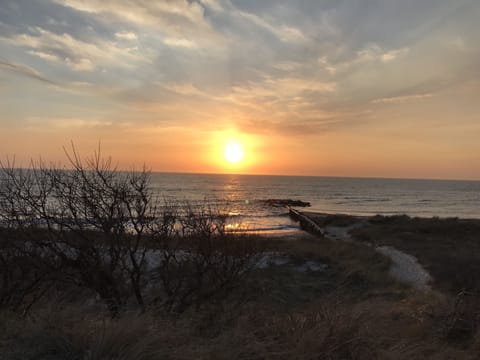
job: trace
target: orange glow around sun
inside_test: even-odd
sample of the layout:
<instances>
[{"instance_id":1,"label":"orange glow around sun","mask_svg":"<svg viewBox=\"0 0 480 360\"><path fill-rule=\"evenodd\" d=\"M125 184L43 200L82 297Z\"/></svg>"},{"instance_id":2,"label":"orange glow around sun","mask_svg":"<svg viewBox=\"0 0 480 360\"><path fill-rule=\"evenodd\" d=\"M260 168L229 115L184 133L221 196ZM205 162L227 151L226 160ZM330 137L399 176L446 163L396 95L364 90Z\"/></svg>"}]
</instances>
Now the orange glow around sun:
<instances>
[{"instance_id":1,"label":"orange glow around sun","mask_svg":"<svg viewBox=\"0 0 480 360\"><path fill-rule=\"evenodd\" d=\"M236 173L240 174L252 172L263 160L259 146L259 141L256 136L239 132L235 130L224 130L213 133L210 139L206 156L210 164L214 167L213 171L223 173Z\"/></svg>"}]
</instances>

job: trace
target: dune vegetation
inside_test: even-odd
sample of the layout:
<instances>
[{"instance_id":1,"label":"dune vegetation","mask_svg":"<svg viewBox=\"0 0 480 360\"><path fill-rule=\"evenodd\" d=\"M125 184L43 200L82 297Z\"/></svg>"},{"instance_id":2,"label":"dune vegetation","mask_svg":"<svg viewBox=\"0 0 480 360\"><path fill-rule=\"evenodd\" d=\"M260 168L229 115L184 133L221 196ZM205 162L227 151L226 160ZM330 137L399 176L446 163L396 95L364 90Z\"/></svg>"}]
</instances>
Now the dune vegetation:
<instances>
[{"instance_id":1,"label":"dune vegetation","mask_svg":"<svg viewBox=\"0 0 480 360\"><path fill-rule=\"evenodd\" d=\"M0 173L0 359L350 359L475 359L480 351L479 316L475 282L462 282L452 273L464 260L474 271L477 225L457 220L427 220L375 217L366 226L351 231L354 242L337 241L306 233L288 238L268 238L227 231L227 215L222 210L206 204L200 207L158 199L150 186L148 171L120 172L99 154L82 161L73 149L69 156L69 170L36 162L27 170L16 169L13 163L3 164ZM433 292L419 292L390 278L390 260L374 250L370 243L394 245L417 256L434 276ZM344 226L350 225L349 217L331 216L326 223ZM465 251L449 252L446 248L465 241Z\"/></svg>"}]
</instances>

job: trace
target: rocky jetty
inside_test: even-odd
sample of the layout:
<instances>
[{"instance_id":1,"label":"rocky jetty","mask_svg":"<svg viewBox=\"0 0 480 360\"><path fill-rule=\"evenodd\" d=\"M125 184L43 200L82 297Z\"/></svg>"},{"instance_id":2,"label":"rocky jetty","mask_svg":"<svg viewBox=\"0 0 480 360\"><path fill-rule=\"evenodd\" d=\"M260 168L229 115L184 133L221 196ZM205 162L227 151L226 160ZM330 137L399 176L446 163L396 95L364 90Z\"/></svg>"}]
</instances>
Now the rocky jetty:
<instances>
[{"instance_id":1,"label":"rocky jetty","mask_svg":"<svg viewBox=\"0 0 480 360\"><path fill-rule=\"evenodd\" d=\"M309 207L312 205L308 202L305 202L300 200L284 199L267 199L265 200L261 200L262 203L269 206L276 207Z\"/></svg>"}]
</instances>

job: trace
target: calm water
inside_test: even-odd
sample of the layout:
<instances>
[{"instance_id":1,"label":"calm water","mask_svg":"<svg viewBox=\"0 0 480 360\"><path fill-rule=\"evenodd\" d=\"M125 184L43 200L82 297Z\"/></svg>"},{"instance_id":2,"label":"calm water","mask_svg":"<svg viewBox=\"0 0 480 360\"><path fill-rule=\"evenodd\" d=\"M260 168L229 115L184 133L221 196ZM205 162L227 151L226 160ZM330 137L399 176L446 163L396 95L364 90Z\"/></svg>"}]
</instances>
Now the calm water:
<instances>
[{"instance_id":1,"label":"calm water","mask_svg":"<svg viewBox=\"0 0 480 360\"><path fill-rule=\"evenodd\" d=\"M281 232L295 230L296 226L288 217L284 209L264 206L260 200L273 198L296 199L310 202L312 206L306 210L319 212L364 215L382 214L386 215L399 214L426 217L436 216L443 217L480 218L480 181L426 180L381 179L279 176L183 174L170 174L154 173L151 178L154 186L167 200L171 198L196 202L206 201L220 203L222 207L226 206L236 222L243 227L253 231Z\"/></svg>"}]
</instances>

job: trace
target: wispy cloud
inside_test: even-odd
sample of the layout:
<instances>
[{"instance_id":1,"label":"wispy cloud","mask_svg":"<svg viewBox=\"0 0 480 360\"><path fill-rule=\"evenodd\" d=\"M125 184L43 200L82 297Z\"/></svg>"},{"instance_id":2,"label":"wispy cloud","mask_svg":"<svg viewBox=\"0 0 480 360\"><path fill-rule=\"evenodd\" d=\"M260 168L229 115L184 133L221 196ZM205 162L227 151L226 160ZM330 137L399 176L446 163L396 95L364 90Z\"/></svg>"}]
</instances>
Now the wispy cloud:
<instances>
[{"instance_id":1,"label":"wispy cloud","mask_svg":"<svg viewBox=\"0 0 480 360\"><path fill-rule=\"evenodd\" d=\"M287 42L295 42L307 40L302 31L299 28L288 25L282 24L275 24L268 20L255 14L237 10L232 12L236 16L244 19L251 23L268 31L272 34L276 36L279 40Z\"/></svg>"},{"instance_id":2,"label":"wispy cloud","mask_svg":"<svg viewBox=\"0 0 480 360\"><path fill-rule=\"evenodd\" d=\"M124 31L120 31L122 32L116 32L115 35L117 38L127 40L137 40L138 38L137 34L136 34L132 32Z\"/></svg>"},{"instance_id":3,"label":"wispy cloud","mask_svg":"<svg viewBox=\"0 0 480 360\"><path fill-rule=\"evenodd\" d=\"M168 45L168 46L184 48L198 48L198 44L194 41L183 38L164 38L163 40L164 44Z\"/></svg>"},{"instance_id":4,"label":"wispy cloud","mask_svg":"<svg viewBox=\"0 0 480 360\"><path fill-rule=\"evenodd\" d=\"M200 0L200 3L212 10L217 12L221 12L225 10L225 9L220 0Z\"/></svg>"},{"instance_id":5,"label":"wispy cloud","mask_svg":"<svg viewBox=\"0 0 480 360\"><path fill-rule=\"evenodd\" d=\"M384 63L388 63L393 61L401 57L405 56L409 53L409 49L405 48L386 50L382 48L377 44L369 44L367 47L358 52L358 61L379 61Z\"/></svg>"},{"instance_id":6,"label":"wispy cloud","mask_svg":"<svg viewBox=\"0 0 480 360\"><path fill-rule=\"evenodd\" d=\"M117 44L113 42L97 39L91 42L83 41L78 39L67 33L57 34L39 27L31 29L31 33L26 33L15 35L9 38L1 37L0 40L4 41L17 46L21 46L28 49L28 53L38 57L44 60L63 64L76 71L93 71L98 66L106 65L111 66L130 67L135 66L137 63L148 62L148 60L139 54L135 48L121 47Z\"/></svg>"},{"instance_id":7,"label":"wispy cloud","mask_svg":"<svg viewBox=\"0 0 480 360\"><path fill-rule=\"evenodd\" d=\"M15 63L9 62L0 58L0 69L8 71L30 78L47 84L54 85L58 85L57 83L47 78L39 72L32 68L22 64Z\"/></svg>"},{"instance_id":8,"label":"wispy cloud","mask_svg":"<svg viewBox=\"0 0 480 360\"><path fill-rule=\"evenodd\" d=\"M400 96L384 98L376 99L371 102L374 104L394 104L405 103L413 101L420 101L434 97L432 96L434 95L426 93L428 94L417 94L404 96Z\"/></svg>"},{"instance_id":9,"label":"wispy cloud","mask_svg":"<svg viewBox=\"0 0 480 360\"><path fill-rule=\"evenodd\" d=\"M112 120L92 119L85 118L65 117L59 117L55 118L51 117L42 117L34 116L26 119L25 124L25 128L31 130L40 129L44 130L45 128L52 129L74 129L83 128L81 129L90 128L109 127L115 124Z\"/></svg>"},{"instance_id":10,"label":"wispy cloud","mask_svg":"<svg viewBox=\"0 0 480 360\"><path fill-rule=\"evenodd\" d=\"M140 0L136 1L126 0L53 0L57 3L70 8L97 16L102 17L106 16L120 22L133 24L139 27L148 27L153 28L167 35L178 37L193 38L200 40L212 37L219 38L215 33L211 26L204 16L204 8L196 1L179 0L171 1L158 1Z\"/></svg>"},{"instance_id":11,"label":"wispy cloud","mask_svg":"<svg viewBox=\"0 0 480 360\"><path fill-rule=\"evenodd\" d=\"M471 32L478 5L462 8L446 0L426 0L420 3L400 2L372 5L364 2L346 3L312 0L298 1L176 0L155 1L145 0L48 0L27 5L19 2L15 8L0 13L0 51L10 59L0 65L2 69L45 82L49 81L45 74L56 79L57 88L72 96L92 93L117 107L123 118L127 115L153 123L177 122L183 124L209 123L214 118L247 123L249 119L275 124L275 128L290 132L292 123L302 124L301 128L319 128L317 121L335 118L327 126L336 128L352 114L370 108L377 111L387 108L371 104L415 103L436 95L440 88L465 81L480 62L478 46ZM88 105L84 111L101 113L105 109ZM23 16L36 12L39 16Z\"/></svg>"}]
</instances>

